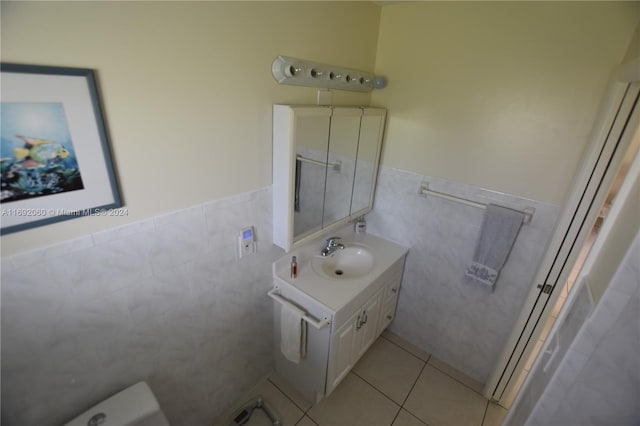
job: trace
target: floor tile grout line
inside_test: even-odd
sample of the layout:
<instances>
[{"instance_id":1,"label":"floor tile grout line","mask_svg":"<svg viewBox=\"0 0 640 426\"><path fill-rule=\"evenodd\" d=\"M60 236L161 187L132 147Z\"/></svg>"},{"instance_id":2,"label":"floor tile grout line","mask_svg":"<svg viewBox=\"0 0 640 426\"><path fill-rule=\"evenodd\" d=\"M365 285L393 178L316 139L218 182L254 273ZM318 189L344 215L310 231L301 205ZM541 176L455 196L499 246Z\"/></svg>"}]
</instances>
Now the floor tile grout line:
<instances>
[{"instance_id":1,"label":"floor tile grout line","mask_svg":"<svg viewBox=\"0 0 640 426\"><path fill-rule=\"evenodd\" d=\"M314 419L309 416L305 414L301 419L300 418L296 424L297 425L306 417L310 418L309 419L314 425L319 426L319 422L318 424Z\"/></svg>"},{"instance_id":2,"label":"floor tile grout line","mask_svg":"<svg viewBox=\"0 0 640 426\"><path fill-rule=\"evenodd\" d=\"M401 408L403 407L399 404L388 395L379 389L374 385L358 374L355 371L351 370L350 373L358 377L359 378L379 393L399 407Z\"/></svg>"},{"instance_id":3,"label":"floor tile grout line","mask_svg":"<svg viewBox=\"0 0 640 426\"><path fill-rule=\"evenodd\" d=\"M486 399L482 394L464 382L453 376L446 371L431 363L433 355L429 354L426 360L416 355L404 347L383 335L380 335L383 339L397 347L423 363L422 367L413 384L402 404L399 404L388 395L354 371L350 372L363 381L377 392L395 404L399 408L392 422L393 425L403 408L413 416L422 421L418 416L405 409L405 405L416 385L419 379L427 365L431 366L441 373L470 390ZM302 417L297 421L299 422L306 416L317 425L318 423L307 413L313 408L313 404L306 410L299 406L288 394L269 378L266 379L275 387L303 413ZM488 406L489 400L487 400L481 426L485 421L488 410Z\"/></svg>"},{"instance_id":4,"label":"floor tile grout line","mask_svg":"<svg viewBox=\"0 0 640 426\"><path fill-rule=\"evenodd\" d=\"M428 362L428 359L432 358L430 353L428 357L427 356L427 361L418 356L413 353L399 344L389 339L383 335L381 335L382 338L393 344L404 351L423 362Z\"/></svg>"},{"instance_id":5,"label":"floor tile grout line","mask_svg":"<svg viewBox=\"0 0 640 426\"><path fill-rule=\"evenodd\" d=\"M402 406L375 386L359 375L352 370L351 372L356 376L363 380L366 384L370 386L376 391L392 402L398 408L396 413L390 424L390 426L392 426L395 420L402 409Z\"/></svg>"},{"instance_id":6,"label":"floor tile grout line","mask_svg":"<svg viewBox=\"0 0 640 426\"><path fill-rule=\"evenodd\" d=\"M424 362L423 366L418 374L416 379L413 384L403 401L399 409L391 423L391 426L394 424L397 418L404 407L404 405L416 384L426 364L426 362Z\"/></svg>"},{"instance_id":7,"label":"floor tile grout line","mask_svg":"<svg viewBox=\"0 0 640 426\"><path fill-rule=\"evenodd\" d=\"M279 391L297 408L304 413L302 417L304 417L311 408L313 405L308 409L306 411L301 407L282 389L268 377L267 376L267 381L269 382ZM302 418L298 420L299 422Z\"/></svg>"},{"instance_id":8,"label":"floor tile grout line","mask_svg":"<svg viewBox=\"0 0 640 426\"><path fill-rule=\"evenodd\" d=\"M426 361L419 357L414 354L397 343L389 339L382 334L381 337L413 356L418 359L428 364L449 377L450 377L457 382L463 385L474 392L480 395L486 399L482 393L476 390L467 384L453 376L447 372L433 364L429 362L433 356L432 354L429 354Z\"/></svg>"},{"instance_id":9,"label":"floor tile grout line","mask_svg":"<svg viewBox=\"0 0 640 426\"><path fill-rule=\"evenodd\" d=\"M386 340L403 350L422 362L422 366L420 371L417 375L409 391L400 405L388 395L367 380L363 377L353 370L351 372L384 396L390 400L397 405L399 405L399 409L391 423L392 426L395 421L401 412L403 408L414 417L415 417L421 421L423 420L404 408L404 406L414 388L418 381L428 362L431 357L431 355L428 356L426 361L416 356L409 351L392 341L383 336L382 337Z\"/></svg>"},{"instance_id":10,"label":"floor tile grout line","mask_svg":"<svg viewBox=\"0 0 640 426\"><path fill-rule=\"evenodd\" d=\"M308 414L309 409L303 416L304 417L302 418L307 417L312 421L314 425L319 425L319 423Z\"/></svg>"},{"instance_id":11,"label":"floor tile grout line","mask_svg":"<svg viewBox=\"0 0 640 426\"><path fill-rule=\"evenodd\" d=\"M418 420L418 421L426 426L430 426L427 422L417 416L406 409L402 407L400 411L404 410L411 416ZM394 424L390 425L393 426L393 425ZM399 413L398 414L399 416ZM395 419L394 420L395 422Z\"/></svg>"},{"instance_id":12,"label":"floor tile grout line","mask_svg":"<svg viewBox=\"0 0 640 426\"><path fill-rule=\"evenodd\" d=\"M475 393L481 396L485 399L488 399L480 392L479 392L467 384L448 373L442 369L437 367L436 365L429 363L428 362L429 365L437 370L442 373L471 390Z\"/></svg>"},{"instance_id":13,"label":"floor tile grout line","mask_svg":"<svg viewBox=\"0 0 640 426\"><path fill-rule=\"evenodd\" d=\"M425 363L423 369L428 365L434 368L467 388L480 395L486 399L482 394L467 384L453 376L447 372L430 362L433 355L429 354L426 361L419 357L418 357L409 351L398 344L398 343L394 342L383 335L381 337L418 359ZM417 379L414 383L414 387L417 382ZM408 397L407 397L403 403L404 408L404 403ZM422 374L422 370L421 370L420 374Z\"/></svg>"},{"instance_id":14,"label":"floor tile grout line","mask_svg":"<svg viewBox=\"0 0 640 426\"><path fill-rule=\"evenodd\" d=\"M403 408L400 406L397 412L392 420L390 424L390 426L394 426L392 425L394 424L396 420Z\"/></svg>"},{"instance_id":15,"label":"floor tile grout line","mask_svg":"<svg viewBox=\"0 0 640 426\"><path fill-rule=\"evenodd\" d=\"M424 362L424 363L412 386L407 395L402 403L401 407L404 408L405 405L416 385L422 374L428 363L429 362Z\"/></svg>"},{"instance_id":16,"label":"floor tile grout line","mask_svg":"<svg viewBox=\"0 0 640 426\"><path fill-rule=\"evenodd\" d=\"M488 413L489 403L489 401L487 401L487 403L485 407L485 409L482 420L480 426L483 426L485 422L486 417Z\"/></svg>"},{"instance_id":17,"label":"floor tile grout line","mask_svg":"<svg viewBox=\"0 0 640 426\"><path fill-rule=\"evenodd\" d=\"M405 398L403 402L400 410L396 416L396 419L402 409L404 409L411 415L420 421L426 424L428 424L427 423L423 421L423 419L417 416L413 413L404 407L411 394L415 387L422 374L428 363L428 361L424 361L424 363L420 372L417 376L410 390ZM428 359L430 359L432 355L429 355ZM394 421L395 423L395 418Z\"/></svg>"}]
</instances>

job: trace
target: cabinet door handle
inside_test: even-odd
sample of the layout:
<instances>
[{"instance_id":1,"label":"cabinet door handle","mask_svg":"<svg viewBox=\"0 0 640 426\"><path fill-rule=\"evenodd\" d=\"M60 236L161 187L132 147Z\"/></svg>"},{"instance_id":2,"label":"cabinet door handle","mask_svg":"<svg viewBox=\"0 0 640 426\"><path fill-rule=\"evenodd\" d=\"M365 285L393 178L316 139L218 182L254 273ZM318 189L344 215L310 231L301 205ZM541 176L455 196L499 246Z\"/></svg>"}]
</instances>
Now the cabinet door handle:
<instances>
[{"instance_id":1,"label":"cabinet door handle","mask_svg":"<svg viewBox=\"0 0 640 426\"><path fill-rule=\"evenodd\" d=\"M364 311L363 314L363 320L362 325L366 324L368 320L368 317L366 311Z\"/></svg>"},{"instance_id":2,"label":"cabinet door handle","mask_svg":"<svg viewBox=\"0 0 640 426\"><path fill-rule=\"evenodd\" d=\"M359 315L356 322L356 330L358 330L362 327L362 323L360 317L360 315Z\"/></svg>"},{"instance_id":3,"label":"cabinet door handle","mask_svg":"<svg viewBox=\"0 0 640 426\"><path fill-rule=\"evenodd\" d=\"M389 320L392 320L393 316L392 318L392 315L388 315L385 317Z\"/></svg>"},{"instance_id":4,"label":"cabinet door handle","mask_svg":"<svg viewBox=\"0 0 640 426\"><path fill-rule=\"evenodd\" d=\"M397 289L395 288L391 288L392 293L397 293Z\"/></svg>"}]
</instances>

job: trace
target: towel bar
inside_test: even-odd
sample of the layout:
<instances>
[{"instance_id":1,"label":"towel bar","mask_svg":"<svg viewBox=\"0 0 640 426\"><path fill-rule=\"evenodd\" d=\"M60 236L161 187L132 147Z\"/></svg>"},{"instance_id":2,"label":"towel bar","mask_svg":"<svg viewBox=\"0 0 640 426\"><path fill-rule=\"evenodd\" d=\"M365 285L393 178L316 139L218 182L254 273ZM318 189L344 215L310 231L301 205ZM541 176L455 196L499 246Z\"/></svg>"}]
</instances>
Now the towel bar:
<instances>
[{"instance_id":1,"label":"towel bar","mask_svg":"<svg viewBox=\"0 0 640 426\"><path fill-rule=\"evenodd\" d=\"M297 154L296 159L300 161L309 163L329 168L331 168L339 172L341 169L341 161L338 161L334 163L324 162L307 158Z\"/></svg>"},{"instance_id":2,"label":"towel bar","mask_svg":"<svg viewBox=\"0 0 640 426\"><path fill-rule=\"evenodd\" d=\"M303 319L317 329L321 329L330 324L330 321L326 317L321 320L318 320L307 314L303 315ZM294 304L282 296L278 293L280 289L277 286L268 291L268 296L279 302L283 304Z\"/></svg>"},{"instance_id":3,"label":"towel bar","mask_svg":"<svg viewBox=\"0 0 640 426\"><path fill-rule=\"evenodd\" d=\"M419 188L418 194L423 195L432 195L441 198L467 205L479 208L485 208L488 206L482 203L451 195L429 189L429 183L422 183ZM524 213L524 218L523 223L528 224L530 223L535 212L535 208L531 207L527 207L520 213Z\"/></svg>"}]
</instances>

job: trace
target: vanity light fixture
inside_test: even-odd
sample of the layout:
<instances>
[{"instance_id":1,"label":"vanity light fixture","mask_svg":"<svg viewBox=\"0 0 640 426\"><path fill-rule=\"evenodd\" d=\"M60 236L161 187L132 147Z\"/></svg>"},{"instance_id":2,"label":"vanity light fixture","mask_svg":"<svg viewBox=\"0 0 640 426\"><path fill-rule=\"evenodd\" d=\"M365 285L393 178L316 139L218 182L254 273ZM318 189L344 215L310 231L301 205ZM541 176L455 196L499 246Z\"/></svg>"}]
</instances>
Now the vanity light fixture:
<instances>
[{"instance_id":1,"label":"vanity light fixture","mask_svg":"<svg viewBox=\"0 0 640 426\"><path fill-rule=\"evenodd\" d=\"M277 56L272 64L272 73L274 78L278 83L284 84L363 92L371 91L375 88L380 89L386 87L386 78L379 76L377 77L370 73L363 71L289 57L283 56Z\"/></svg>"}]
</instances>

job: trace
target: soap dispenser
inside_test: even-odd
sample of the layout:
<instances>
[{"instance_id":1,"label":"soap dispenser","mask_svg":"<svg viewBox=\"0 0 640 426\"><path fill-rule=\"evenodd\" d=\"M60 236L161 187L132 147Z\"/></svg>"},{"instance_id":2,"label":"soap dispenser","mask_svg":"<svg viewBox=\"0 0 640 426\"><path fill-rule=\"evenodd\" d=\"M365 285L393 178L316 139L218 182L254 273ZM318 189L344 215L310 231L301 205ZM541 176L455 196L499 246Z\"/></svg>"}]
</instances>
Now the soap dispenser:
<instances>
[{"instance_id":1,"label":"soap dispenser","mask_svg":"<svg viewBox=\"0 0 640 426\"><path fill-rule=\"evenodd\" d=\"M364 216L362 216L355 222L354 229L355 233L362 233L366 232L367 223L366 222Z\"/></svg>"}]
</instances>

